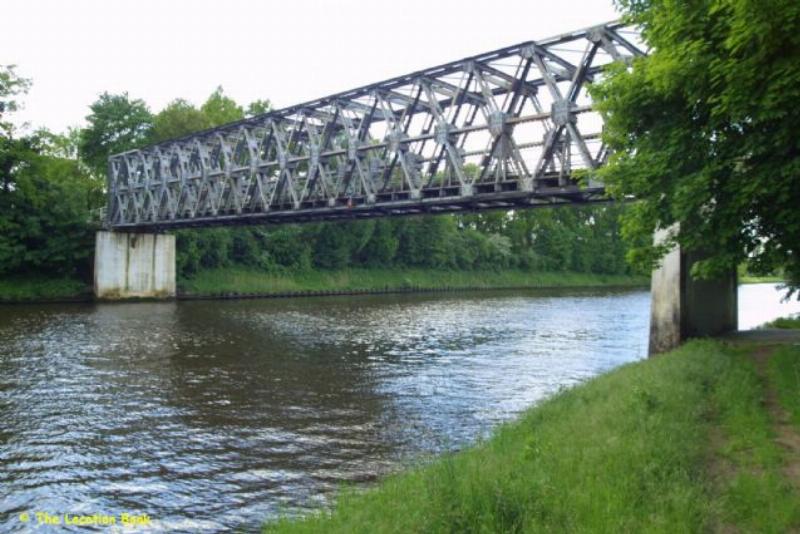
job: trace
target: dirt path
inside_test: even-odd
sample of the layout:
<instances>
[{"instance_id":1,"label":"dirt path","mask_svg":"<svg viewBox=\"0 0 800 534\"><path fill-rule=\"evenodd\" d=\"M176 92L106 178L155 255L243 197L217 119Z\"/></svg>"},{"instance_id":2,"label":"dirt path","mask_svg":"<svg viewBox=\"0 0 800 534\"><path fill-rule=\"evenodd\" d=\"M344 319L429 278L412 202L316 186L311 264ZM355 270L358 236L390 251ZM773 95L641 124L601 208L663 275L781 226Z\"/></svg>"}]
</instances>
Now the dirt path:
<instances>
[{"instance_id":1,"label":"dirt path","mask_svg":"<svg viewBox=\"0 0 800 534\"><path fill-rule=\"evenodd\" d=\"M727 442L727 438L718 422L711 426L710 433L710 456L708 462L708 471L713 485L719 492L723 491L729 481L733 479L736 473L736 468L733 464L722 452ZM724 521L717 509L717 513L713 515L710 531L719 534L738 534L739 530L734 524ZM711 418L717 420L718 414L710 414Z\"/></svg>"},{"instance_id":2,"label":"dirt path","mask_svg":"<svg viewBox=\"0 0 800 534\"><path fill-rule=\"evenodd\" d=\"M773 330L755 330L751 331L730 333L721 339L737 345L751 355L755 364L755 371L763 387L763 396L761 400L761 408L767 415L773 443L780 448L783 462L779 469L780 475L793 489L796 495L800 495L800 428L793 424L789 415L780 403L777 390L770 377L770 360L773 354L780 346L790 344L800 345L800 330L789 331ZM720 491L724 493L743 467L724 453L728 440L724 430L718 423L718 418L716 413L712 413L709 418L718 424L712 425L709 437L711 454L708 467L713 485ZM749 531L744 527L730 522L721 508L715 515L709 530L716 533L735 534ZM763 466L755 465L748 465L749 474L756 476L763 473ZM800 534L800 530L795 527L787 531Z\"/></svg>"},{"instance_id":3,"label":"dirt path","mask_svg":"<svg viewBox=\"0 0 800 534\"><path fill-rule=\"evenodd\" d=\"M775 345L757 347L752 353L758 373L765 386L765 397L764 402L771 420L771 425L775 436L774 440L783 450L786 461L782 470L783 474L793 486L796 492L800 493L800 432L791 422L791 417L781 405L775 387L770 381L768 367L770 358L775 350Z\"/></svg>"}]
</instances>

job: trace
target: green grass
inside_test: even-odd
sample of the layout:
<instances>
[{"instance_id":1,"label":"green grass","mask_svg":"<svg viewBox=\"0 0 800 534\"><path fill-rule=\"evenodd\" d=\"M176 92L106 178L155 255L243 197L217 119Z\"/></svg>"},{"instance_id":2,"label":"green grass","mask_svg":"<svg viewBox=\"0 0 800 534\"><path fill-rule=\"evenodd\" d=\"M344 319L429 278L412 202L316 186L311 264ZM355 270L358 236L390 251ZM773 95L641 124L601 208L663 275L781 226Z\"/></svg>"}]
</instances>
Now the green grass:
<instances>
[{"instance_id":1,"label":"green grass","mask_svg":"<svg viewBox=\"0 0 800 534\"><path fill-rule=\"evenodd\" d=\"M785 281L785 278L780 273L763 276L761 275L756 275L749 273L746 264L740 264L737 270L737 278L739 283L743 284L766 283L780 283Z\"/></svg>"},{"instance_id":2,"label":"green grass","mask_svg":"<svg viewBox=\"0 0 800 534\"><path fill-rule=\"evenodd\" d=\"M202 271L192 278L179 281L179 288L184 292L192 294L247 293L271 293L301 291L327 291L403 289L418 288L432 289L447 288L488 288L549 287L582 286L603 286L618 285L622 286L647 285L647 278L618 275L597 275L578 273L538 273L513 270L499 271L456 271L424 269L351 269L336 271L320 271L316 270L282 274L235 268Z\"/></svg>"},{"instance_id":3,"label":"green grass","mask_svg":"<svg viewBox=\"0 0 800 534\"><path fill-rule=\"evenodd\" d=\"M62 278L33 275L0 278L0 301L7 300L12 301L41 300L78 297L87 295L92 289L85 283L75 278Z\"/></svg>"},{"instance_id":4,"label":"green grass","mask_svg":"<svg viewBox=\"0 0 800 534\"><path fill-rule=\"evenodd\" d=\"M770 322L765 324L760 328L767 328L790 329L800 329L800 317L782 317Z\"/></svg>"},{"instance_id":5,"label":"green grass","mask_svg":"<svg viewBox=\"0 0 800 534\"><path fill-rule=\"evenodd\" d=\"M205 270L191 278L178 281L180 290L185 293L201 295L211 295L225 293L272 293L316 291L380 290L391 289L491 288L593 286L626 286L647 285L647 278L616 275L596 275L576 273L534 273L512 270L496 272L492 271L441 271L417 269L352 269L337 271L309 271L281 274L238 268ZM0 301L33 301L86 296L91 293L91 287L77 279L40 276L35 274L0 278Z\"/></svg>"},{"instance_id":6,"label":"green grass","mask_svg":"<svg viewBox=\"0 0 800 534\"><path fill-rule=\"evenodd\" d=\"M745 275L738 277L738 282L742 284L772 283L778 283L785 282L784 278L780 276L763 276Z\"/></svg>"},{"instance_id":7,"label":"green grass","mask_svg":"<svg viewBox=\"0 0 800 534\"><path fill-rule=\"evenodd\" d=\"M731 524L742 531L776 532L800 526L797 495L792 496L778 469L782 453L770 442L769 423L760 399L763 392L753 365L748 356L712 341L694 341L669 354L624 367L559 394L524 413L517 421L501 426L488 441L389 477L370 490L343 489L331 510L296 518L286 517L264 525L265 532L697 532L724 530ZM716 459L721 455L729 466L724 476L714 477ZM723 445L715 444L711 437L715 430L724 435Z\"/></svg>"},{"instance_id":8,"label":"green grass","mask_svg":"<svg viewBox=\"0 0 800 534\"><path fill-rule=\"evenodd\" d=\"M779 400L782 406L789 414L794 424L800 429L800 346L786 346L777 349L770 360L769 370L771 381L775 386Z\"/></svg>"},{"instance_id":9,"label":"green grass","mask_svg":"<svg viewBox=\"0 0 800 534\"><path fill-rule=\"evenodd\" d=\"M766 395L764 381L758 377L753 359L749 354L753 347L738 350L733 357L736 364L729 369L724 380L717 385L715 395L725 442L721 450L715 451L728 464L728 477L717 489L720 504L717 508L719 525L735 525L740 532L786 532L793 527L800 527L800 496L795 493L781 472L784 459L781 447L775 442L770 420L764 401Z\"/></svg>"}]
</instances>

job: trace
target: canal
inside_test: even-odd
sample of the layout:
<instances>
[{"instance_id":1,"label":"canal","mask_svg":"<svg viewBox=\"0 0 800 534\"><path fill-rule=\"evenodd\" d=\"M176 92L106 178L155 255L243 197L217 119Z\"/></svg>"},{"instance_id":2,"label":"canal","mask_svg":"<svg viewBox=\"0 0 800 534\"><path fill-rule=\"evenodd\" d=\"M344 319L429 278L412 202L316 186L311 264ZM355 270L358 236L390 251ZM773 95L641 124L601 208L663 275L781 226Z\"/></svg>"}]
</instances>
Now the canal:
<instances>
[{"instance_id":1,"label":"canal","mask_svg":"<svg viewBox=\"0 0 800 534\"><path fill-rule=\"evenodd\" d=\"M115 304L0 306L0 531L23 531L19 513L43 511L53 514L148 513L157 530L186 531L253 530L274 514L320 506L343 484L363 485L409 464L470 445L531 404L558 390L647 355L649 293L641 290L543 290L529 291L261 300ZM797 302L782 304L773 284L740 287L740 326L748 329L780 315L800 311Z\"/></svg>"}]
</instances>

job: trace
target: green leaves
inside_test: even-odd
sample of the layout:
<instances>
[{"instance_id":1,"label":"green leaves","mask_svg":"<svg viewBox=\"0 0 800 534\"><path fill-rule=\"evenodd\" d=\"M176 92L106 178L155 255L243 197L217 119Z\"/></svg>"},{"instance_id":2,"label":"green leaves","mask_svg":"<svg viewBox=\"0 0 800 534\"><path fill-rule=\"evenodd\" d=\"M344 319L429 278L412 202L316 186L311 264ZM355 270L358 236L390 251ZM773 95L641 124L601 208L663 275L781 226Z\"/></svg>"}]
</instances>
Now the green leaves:
<instances>
[{"instance_id":1,"label":"green leaves","mask_svg":"<svg viewBox=\"0 0 800 534\"><path fill-rule=\"evenodd\" d=\"M211 121L204 113L189 102L183 99L175 99L153 118L153 126L148 139L151 144L179 137L212 127Z\"/></svg>"},{"instance_id":2,"label":"green leaves","mask_svg":"<svg viewBox=\"0 0 800 534\"><path fill-rule=\"evenodd\" d=\"M7 114L17 111L18 107L16 96L27 93L31 84L30 80L19 76L16 72L16 66L12 65L0 65L0 135L10 136L13 130L12 124L4 120Z\"/></svg>"},{"instance_id":3,"label":"green leaves","mask_svg":"<svg viewBox=\"0 0 800 534\"><path fill-rule=\"evenodd\" d=\"M630 70L621 65L609 68L606 79L591 89L595 103L605 118L604 140L615 153L601 173L612 195L620 198L633 194L641 205L625 214L625 236L640 240L629 255L645 268L663 253L642 239L656 228L666 228L676 221L681 223L680 243L687 249L701 249L714 253L698 270L698 275L713 276L746 258L771 270L784 268L796 288L800 285L800 209L800 141L800 4L791 0L699 0L688 3L669 0L618 1L631 21L640 24L652 51L648 57L636 60Z\"/></svg>"},{"instance_id":4,"label":"green leaves","mask_svg":"<svg viewBox=\"0 0 800 534\"><path fill-rule=\"evenodd\" d=\"M0 191L0 273L27 271L67 274L88 270L88 261L93 249L94 232L90 225L90 212L102 199L99 182L91 179L75 160L51 157L30 149L12 156L16 161L10 179L13 185Z\"/></svg>"},{"instance_id":5,"label":"green leaves","mask_svg":"<svg viewBox=\"0 0 800 534\"><path fill-rule=\"evenodd\" d=\"M79 154L96 176L105 177L108 157L113 154L178 137L244 118L244 109L224 93L220 85L199 108L187 100L179 98L172 101L155 116L143 100L131 98L127 92L115 95L104 92L90 107L91 113L87 118L88 126L80 131ZM268 110L270 105L268 100L257 100L248 107L248 114L262 113Z\"/></svg>"},{"instance_id":6,"label":"green leaves","mask_svg":"<svg viewBox=\"0 0 800 534\"><path fill-rule=\"evenodd\" d=\"M224 95L222 86L218 86L216 90L211 94L201 108L202 113L207 117L212 126L217 126L238 120L244 118L244 112L242 107L237 104L233 99Z\"/></svg>"},{"instance_id":7,"label":"green leaves","mask_svg":"<svg viewBox=\"0 0 800 534\"><path fill-rule=\"evenodd\" d=\"M16 97L26 92L31 82L17 76L13 67L0 67L0 275L22 271L73 274L77 271L88 271L88 259L92 252L93 234L90 225L91 211L103 201L100 183L90 177L87 168L77 160L78 132L74 129L61 136L43 129L18 138L12 124L2 121L3 115L17 109Z\"/></svg>"},{"instance_id":8,"label":"green leaves","mask_svg":"<svg viewBox=\"0 0 800 534\"><path fill-rule=\"evenodd\" d=\"M153 116L144 101L130 98L127 92L117 95L104 93L90 106L91 114L86 117L89 126L81 131L79 149L80 156L97 176L106 176L108 156L142 146L147 140L152 126Z\"/></svg>"}]
</instances>

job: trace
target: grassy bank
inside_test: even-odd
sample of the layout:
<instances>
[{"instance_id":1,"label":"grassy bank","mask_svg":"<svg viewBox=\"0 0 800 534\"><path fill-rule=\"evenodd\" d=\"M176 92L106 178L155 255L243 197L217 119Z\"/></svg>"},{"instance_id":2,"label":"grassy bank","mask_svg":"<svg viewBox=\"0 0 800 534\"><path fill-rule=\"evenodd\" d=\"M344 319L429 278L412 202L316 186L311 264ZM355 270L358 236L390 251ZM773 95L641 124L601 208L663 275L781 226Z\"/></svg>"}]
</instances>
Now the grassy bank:
<instances>
[{"instance_id":1,"label":"grassy bank","mask_svg":"<svg viewBox=\"0 0 800 534\"><path fill-rule=\"evenodd\" d=\"M80 279L26 275L28 276L16 276L0 278L0 301L33 301L67 299L84 297L91 294L91 287Z\"/></svg>"},{"instance_id":2,"label":"grassy bank","mask_svg":"<svg viewBox=\"0 0 800 534\"><path fill-rule=\"evenodd\" d=\"M192 277L178 280L179 292L191 295L213 295L231 293L283 293L287 292L407 289L480 288L493 289L530 287L535 288L626 286L646 286L650 283L646 276L606 275L566 272L532 272L516 270L490 271L457 271L422 269L350 269L335 271L312 270L289 273L274 273L242 268L225 268L201 271ZM36 276L16 276L0 280L0 301L32 301L84 297L92 293L89 284L78 279Z\"/></svg>"},{"instance_id":3,"label":"grassy bank","mask_svg":"<svg viewBox=\"0 0 800 534\"><path fill-rule=\"evenodd\" d=\"M428 289L451 288L493 288L595 286L645 286L648 282L646 278L620 275L597 275L581 273L571 273L529 272L513 270L499 271L440 271L425 269L352 269L337 271L313 271L279 274L245 269L230 268L204 271L191 278L179 281L179 289L187 294L208 295L224 293L275 293L297 291L335 291L401 289L416 288Z\"/></svg>"},{"instance_id":4,"label":"grassy bank","mask_svg":"<svg viewBox=\"0 0 800 534\"><path fill-rule=\"evenodd\" d=\"M780 273L768 275L756 275L749 272L746 264L740 264L737 270L737 279L740 284L772 283L780 283L785 282L784 275L783 277Z\"/></svg>"},{"instance_id":5,"label":"grassy bank","mask_svg":"<svg viewBox=\"0 0 800 534\"><path fill-rule=\"evenodd\" d=\"M797 348L783 347L774 353L769 365L770 377L776 388L778 398L795 426L800 427L800 359Z\"/></svg>"},{"instance_id":6,"label":"grassy bank","mask_svg":"<svg viewBox=\"0 0 800 534\"><path fill-rule=\"evenodd\" d=\"M740 284L748 284L771 283L781 283L785 282L785 278L778 276L761 276L746 275L737 277Z\"/></svg>"},{"instance_id":7,"label":"grassy bank","mask_svg":"<svg viewBox=\"0 0 800 534\"><path fill-rule=\"evenodd\" d=\"M795 317L781 317L763 326L766 328L789 329L800 329L800 316Z\"/></svg>"},{"instance_id":8,"label":"grassy bank","mask_svg":"<svg viewBox=\"0 0 800 534\"><path fill-rule=\"evenodd\" d=\"M331 510L299 519L284 519L264 526L267 532L548 532L575 531L608 532L699 532L704 531L781 532L800 527L800 496L783 471L790 459L773 438L772 419L763 400L769 387L796 392L800 381L777 386L771 383L777 372L760 373L751 347L731 347L715 341L695 341L670 354L624 367L559 394L497 430L491 439L463 452L453 454L389 478L367 492L344 490ZM800 349L787 346L784 358L796 367ZM787 366L778 356L770 365Z\"/></svg>"},{"instance_id":9,"label":"grassy bank","mask_svg":"<svg viewBox=\"0 0 800 534\"><path fill-rule=\"evenodd\" d=\"M229 268L203 271L189 279L179 279L178 284L180 293L195 295L214 295L228 293L278 293L287 292L403 289L480 288L595 286L645 286L648 282L646 278L614 275L596 275L577 273L535 273L519 271L439 271L415 269L356 269L337 271L308 271L280 274L240 268ZM0 278L0 302L46 301L63 299L90 298L92 289L89 284L79 279L28 275Z\"/></svg>"}]
</instances>

